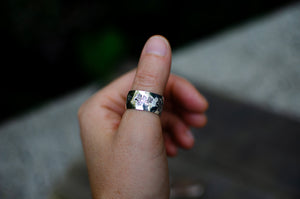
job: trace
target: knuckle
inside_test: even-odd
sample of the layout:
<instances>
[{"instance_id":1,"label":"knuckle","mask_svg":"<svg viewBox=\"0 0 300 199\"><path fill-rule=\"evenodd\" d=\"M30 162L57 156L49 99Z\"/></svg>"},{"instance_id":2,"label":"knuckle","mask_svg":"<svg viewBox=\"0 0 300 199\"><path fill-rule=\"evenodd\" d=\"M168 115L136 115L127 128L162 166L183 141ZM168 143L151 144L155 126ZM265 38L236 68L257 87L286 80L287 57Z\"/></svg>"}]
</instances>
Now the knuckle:
<instances>
[{"instance_id":1,"label":"knuckle","mask_svg":"<svg viewBox=\"0 0 300 199\"><path fill-rule=\"evenodd\" d=\"M77 112L77 116L79 121L81 121L82 120L84 116L85 108L84 104L82 104L79 108Z\"/></svg>"},{"instance_id":2,"label":"knuckle","mask_svg":"<svg viewBox=\"0 0 300 199\"><path fill-rule=\"evenodd\" d=\"M85 102L78 108L77 115L79 121L80 121L84 120L87 114L86 113L88 112L89 108L88 101Z\"/></svg>"},{"instance_id":3,"label":"knuckle","mask_svg":"<svg viewBox=\"0 0 300 199\"><path fill-rule=\"evenodd\" d=\"M138 86L143 87L150 88L154 86L157 86L159 84L159 80L157 75L155 74L157 73L150 72L140 71L136 74L135 81L135 82Z\"/></svg>"}]
</instances>

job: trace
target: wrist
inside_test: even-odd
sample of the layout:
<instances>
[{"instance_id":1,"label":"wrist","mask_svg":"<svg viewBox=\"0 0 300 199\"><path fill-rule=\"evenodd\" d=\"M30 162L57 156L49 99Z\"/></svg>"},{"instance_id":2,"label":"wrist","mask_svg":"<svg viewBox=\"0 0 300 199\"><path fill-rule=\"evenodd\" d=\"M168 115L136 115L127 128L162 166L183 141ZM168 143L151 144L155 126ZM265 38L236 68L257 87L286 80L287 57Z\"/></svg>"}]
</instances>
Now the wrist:
<instances>
[{"instance_id":1,"label":"wrist","mask_svg":"<svg viewBox=\"0 0 300 199\"><path fill-rule=\"evenodd\" d=\"M124 199L154 199L152 198L159 199L169 199L170 197L170 190L167 190L160 193L154 193L149 190L148 194L147 191L143 190L133 190L115 189L111 189L109 190L107 189L102 191L98 194L93 194L93 199L113 199L117 198Z\"/></svg>"}]
</instances>

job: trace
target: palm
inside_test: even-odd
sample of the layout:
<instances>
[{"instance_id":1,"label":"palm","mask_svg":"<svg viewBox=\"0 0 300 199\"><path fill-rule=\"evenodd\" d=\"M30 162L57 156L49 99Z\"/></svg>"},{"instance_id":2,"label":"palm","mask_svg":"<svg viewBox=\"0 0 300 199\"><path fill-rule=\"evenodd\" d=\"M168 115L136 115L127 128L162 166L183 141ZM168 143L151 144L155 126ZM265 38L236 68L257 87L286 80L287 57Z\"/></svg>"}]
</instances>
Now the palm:
<instances>
[{"instance_id":1,"label":"palm","mask_svg":"<svg viewBox=\"0 0 300 199\"><path fill-rule=\"evenodd\" d=\"M208 106L206 101L200 93L187 81L174 75L170 75L171 59L171 49L167 40L160 36L153 36L146 43L142 51L137 69L122 76L101 90L83 104L78 112L83 147L90 176L90 181L94 198L169 198L169 184L168 167L166 153L171 156L177 155L177 147L188 148L193 147L194 139L189 130L189 126L198 127L205 125L206 119L204 112ZM142 90L165 95L165 107L161 116L143 111L129 110L125 111L126 98L129 90Z\"/></svg>"},{"instance_id":2,"label":"palm","mask_svg":"<svg viewBox=\"0 0 300 199\"><path fill-rule=\"evenodd\" d=\"M164 94L165 99L164 110L161 116L161 121L167 154L171 156L177 155L177 147L181 147L187 149L193 147L194 140L185 132L188 132L190 126L197 127L203 127L206 123L206 117L204 113L208 106L206 101L202 95L187 81L180 77L171 74L168 81ZM125 111L125 106L127 94L130 89L133 78L135 74L135 70L128 73L116 80L110 85L94 96L102 106L102 113L98 114L105 114L108 119L106 122L107 130L114 131L118 129L122 116ZM99 116L95 116L96 118L100 118Z\"/></svg>"}]
</instances>

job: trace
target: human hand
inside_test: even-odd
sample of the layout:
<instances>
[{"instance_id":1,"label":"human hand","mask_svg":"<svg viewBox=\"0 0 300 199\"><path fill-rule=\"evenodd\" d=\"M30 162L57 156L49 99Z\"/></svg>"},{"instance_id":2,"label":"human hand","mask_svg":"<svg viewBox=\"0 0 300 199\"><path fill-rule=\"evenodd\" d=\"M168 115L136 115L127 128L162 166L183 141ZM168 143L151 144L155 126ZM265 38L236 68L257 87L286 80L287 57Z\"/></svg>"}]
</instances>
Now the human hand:
<instances>
[{"instance_id":1,"label":"human hand","mask_svg":"<svg viewBox=\"0 0 300 199\"><path fill-rule=\"evenodd\" d=\"M146 43L142 52L137 69L127 73L111 83L93 96L80 107L78 114L81 132L81 137L88 169L91 187L94 199L103 198L128 198L132 199L157 198L169 198L169 182L167 158L166 153L170 156L176 156L178 147L189 149L194 145L194 139L189 130L189 126L200 127L206 125L206 117L204 113L208 106L207 100L187 81L180 77L170 74L171 60L171 49L166 39L160 36L153 36ZM125 109L127 95L129 90L144 90L165 96L164 110L160 116L149 112Z\"/></svg>"}]
</instances>

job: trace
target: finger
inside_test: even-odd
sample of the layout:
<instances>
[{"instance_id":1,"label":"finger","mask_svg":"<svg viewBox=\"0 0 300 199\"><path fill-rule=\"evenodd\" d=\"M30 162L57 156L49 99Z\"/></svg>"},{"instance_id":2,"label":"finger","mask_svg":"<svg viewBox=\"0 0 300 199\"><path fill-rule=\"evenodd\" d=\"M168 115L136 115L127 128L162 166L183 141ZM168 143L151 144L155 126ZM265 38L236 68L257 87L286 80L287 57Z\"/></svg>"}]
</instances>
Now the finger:
<instances>
[{"instance_id":1,"label":"finger","mask_svg":"<svg viewBox=\"0 0 300 199\"><path fill-rule=\"evenodd\" d=\"M83 126L89 126L91 129L91 125L95 131L87 131L90 132L94 132L97 137L99 137L104 134L109 134L111 135L118 129L121 118L125 110L126 96L132 84L136 70L132 70L117 79L107 86L96 93L79 108L78 114L80 123L86 124ZM97 132L103 132L100 134Z\"/></svg>"},{"instance_id":2,"label":"finger","mask_svg":"<svg viewBox=\"0 0 300 199\"><path fill-rule=\"evenodd\" d=\"M169 77L171 61L171 49L166 39L160 36L152 36L146 43L142 51L132 86L132 90L144 90L162 95ZM123 114L119 130L119 137L125 140L128 140L136 146L142 147L146 151L147 146L152 149L148 151L153 152L153 146L158 147L155 149L157 153L162 153L164 150L164 146L161 125L159 115L145 111L140 111L129 109Z\"/></svg>"},{"instance_id":3,"label":"finger","mask_svg":"<svg viewBox=\"0 0 300 199\"><path fill-rule=\"evenodd\" d=\"M165 142L166 150L168 156L173 157L177 155L178 150L176 145L172 139L171 138L169 134L170 133L164 133L164 138Z\"/></svg>"},{"instance_id":4,"label":"finger","mask_svg":"<svg viewBox=\"0 0 300 199\"><path fill-rule=\"evenodd\" d=\"M186 112L182 112L181 111L180 116L185 123L186 125L199 128L204 127L207 123L207 118L205 114L201 113Z\"/></svg>"},{"instance_id":5,"label":"finger","mask_svg":"<svg viewBox=\"0 0 300 199\"><path fill-rule=\"evenodd\" d=\"M187 125L177 116L173 114L168 112L164 112L162 115L162 122L163 128L170 132L171 136L177 145L183 148L188 149L192 148L194 144L194 138Z\"/></svg>"},{"instance_id":6,"label":"finger","mask_svg":"<svg viewBox=\"0 0 300 199\"><path fill-rule=\"evenodd\" d=\"M121 117L123 114L125 110L126 96L127 98L128 91L132 85L136 70L133 70L123 75L114 81L99 92L99 94L96 94L95 99L100 105L102 104L103 106L107 108L107 110L111 110L112 112L116 113Z\"/></svg>"},{"instance_id":7,"label":"finger","mask_svg":"<svg viewBox=\"0 0 300 199\"><path fill-rule=\"evenodd\" d=\"M160 120L160 117L156 114L145 111L138 111L133 109L129 109L124 112L118 130L114 135L113 150L116 151L115 159L126 168L126 172L119 172L118 178L128 179L130 175L130 179L124 182L124 184L136 184L137 179L148 179L142 183L137 184L136 189L152 190L148 195L160 195L153 193L153 185L160 187L159 192L168 193L169 185L168 167L166 153ZM132 89L137 90L144 90L162 95L169 77L171 58L171 50L167 40L160 36L154 36L147 41L143 49L133 83Z\"/></svg>"},{"instance_id":8,"label":"finger","mask_svg":"<svg viewBox=\"0 0 300 199\"><path fill-rule=\"evenodd\" d=\"M170 72L171 58L171 50L169 45L166 39L160 36L152 36L147 42L142 52L133 84L131 89L138 90L143 90L155 93L162 95L169 77Z\"/></svg>"},{"instance_id":9,"label":"finger","mask_svg":"<svg viewBox=\"0 0 300 199\"><path fill-rule=\"evenodd\" d=\"M180 77L175 75L171 75L168 84L167 84L165 96L166 96L166 100L171 99L172 103L168 103L173 107L167 107L170 109L182 109L185 111L202 113L206 111L208 107L208 103L204 96L200 94L198 90L189 82L183 78Z\"/></svg>"}]
</instances>

